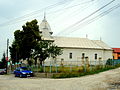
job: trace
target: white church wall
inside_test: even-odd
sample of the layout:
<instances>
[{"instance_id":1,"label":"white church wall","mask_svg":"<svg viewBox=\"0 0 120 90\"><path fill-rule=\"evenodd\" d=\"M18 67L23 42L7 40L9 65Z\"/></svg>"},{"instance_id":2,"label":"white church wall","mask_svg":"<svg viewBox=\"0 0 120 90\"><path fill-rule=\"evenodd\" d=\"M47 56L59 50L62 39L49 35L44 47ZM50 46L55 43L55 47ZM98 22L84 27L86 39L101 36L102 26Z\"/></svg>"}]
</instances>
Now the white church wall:
<instances>
[{"instance_id":1,"label":"white church wall","mask_svg":"<svg viewBox=\"0 0 120 90\"><path fill-rule=\"evenodd\" d=\"M101 63L105 64L106 62L106 60L110 59L108 58L112 59L112 50L104 50L100 49L102 50L92 49L81 49L75 48L77 49L69 48L64 48L63 50L63 54L59 56L58 55L56 61L57 59L57 64L61 64L61 61L65 62L64 63L64 65L71 65L69 64L76 65L81 65L82 63L82 53L84 53L86 58L87 56L88 58L89 64L96 65L94 64L99 64L99 60L103 61L105 61ZM51 63L55 63L54 62L53 58L47 58L45 61L47 65L51 65L50 64L50 61L53 61ZM72 53L72 57L70 60L69 54ZM95 59L95 54L97 54L97 59ZM84 61L87 61L85 59L84 57Z\"/></svg>"},{"instance_id":2,"label":"white church wall","mask_svg":"<svg viewBox=\"0 0 120 90\"><path fill-rule=\"evenodd\" d=\"M82 53L85 53L85 57L88 57L90 61L99 60L100 57L102 61L103 60L106 60L110 58L112 58L112 51L110 50L106 50L108 51L104 50L90 49L69 49L65 48L64 50L63 48L63 54L57 57L57 60L60 61L61 61L62 58L64 61L81 61L82 59L81 60L82 56ZM72 57L70 60L69 55L71 53L72 53ZM95 54L97 54L97 59L95 59Z\"/></svg>"},{"instance_id":3,"label":"white church wall","mask_svg":"<svg viewBox=\"0 0 120 90\"><path fill-rule=\"evenodd\" d=\"M104 60L113 59L113 57L112 52L114 51L110 50L105 50L104 53Z\"/></svg>"}]
</instances>

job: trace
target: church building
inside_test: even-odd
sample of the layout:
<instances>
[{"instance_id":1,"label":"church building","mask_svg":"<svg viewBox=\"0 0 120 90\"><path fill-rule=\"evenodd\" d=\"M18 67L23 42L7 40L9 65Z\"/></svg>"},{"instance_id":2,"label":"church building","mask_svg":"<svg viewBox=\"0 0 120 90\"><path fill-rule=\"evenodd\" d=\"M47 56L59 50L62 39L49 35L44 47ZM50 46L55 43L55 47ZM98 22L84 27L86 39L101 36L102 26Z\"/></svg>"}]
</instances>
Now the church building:
<instances>
[{"instance_id":1,"label":"church building","mask_svg":"<svg viewBox=\"0 0 120 90\"><path fill-rule=\"evenodd\" d=\"M43 37L44 40L53 40L55 45L57 45L57 46L62 48L63 50L63 54L59 56L57 56L57 61L62 61L60 60L67 61L81 61L81 60L86 58L87 59L91 61L100 60L105 60L112 59L113 57L112 55L113 49L110 47L105 43L101 40L91 40L87 38L82 38L68 37L52 36L53 32L51 30L49 23L47 21L45 15L44 18L41 23L39 27L40 29L40 33ZM47 61L51 60L50 59L46 60Z\"/></svg>"}]
</instances>

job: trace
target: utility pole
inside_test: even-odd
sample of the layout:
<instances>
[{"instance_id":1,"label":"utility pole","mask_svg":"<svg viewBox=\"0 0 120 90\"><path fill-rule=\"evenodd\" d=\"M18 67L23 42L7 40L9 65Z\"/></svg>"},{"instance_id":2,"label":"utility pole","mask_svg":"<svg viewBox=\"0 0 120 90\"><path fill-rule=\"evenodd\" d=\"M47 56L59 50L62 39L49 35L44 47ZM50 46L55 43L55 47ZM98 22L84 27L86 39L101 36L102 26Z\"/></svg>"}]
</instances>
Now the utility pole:
<instances>
[{"instance_id":1,"label":"utility pole","mask_svg":"<svg viewBox=\"0 0 120 90\"><path fill-rule=\"evenodd\" d=\"M8 53L9 43L9 39L7 39L7 52L6 63L6 75L8 72Z\"/></svg>"}]
</instances>

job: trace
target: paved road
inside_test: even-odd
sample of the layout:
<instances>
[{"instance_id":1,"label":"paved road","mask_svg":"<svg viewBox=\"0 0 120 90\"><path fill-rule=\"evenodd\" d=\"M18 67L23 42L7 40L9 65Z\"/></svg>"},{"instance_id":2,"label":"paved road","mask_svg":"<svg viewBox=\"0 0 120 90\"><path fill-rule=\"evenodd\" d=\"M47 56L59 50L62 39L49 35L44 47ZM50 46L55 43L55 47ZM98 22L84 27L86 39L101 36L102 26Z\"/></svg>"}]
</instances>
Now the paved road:
<instances>
[{"instance_id":1,"label":"paved road","mask_svg":"<svg viewBox=\"0 0 120 90\"><path fill-rule=\"evenodd\" d=\"M111 90L110 87L111 89L110 83L118 82L120 79L120 69L114 69L116 70L112 70L105 72L103 72L98 74L86 76L78 78L62 79L55 79L39 78L17 78L12 75L0 75L0 90ZM118 88L119 88L119 84L117 87L116 86L112 87L114 86L111 87L115 89L113 90L119 90L114 88Z\"/></svg>"}]
</instances>

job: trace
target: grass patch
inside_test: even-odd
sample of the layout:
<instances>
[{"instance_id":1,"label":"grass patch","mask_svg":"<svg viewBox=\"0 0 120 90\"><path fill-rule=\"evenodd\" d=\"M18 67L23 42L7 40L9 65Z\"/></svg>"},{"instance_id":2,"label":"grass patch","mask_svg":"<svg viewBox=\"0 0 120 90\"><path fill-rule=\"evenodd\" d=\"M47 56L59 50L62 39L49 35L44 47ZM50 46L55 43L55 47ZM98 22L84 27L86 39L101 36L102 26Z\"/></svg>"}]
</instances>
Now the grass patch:
<instances>
[{"instance_id":1,"label":"grass patch","mask_svg":"<svg viewBox=\"0 0 120 90\"><path fill-rule=\"evenodd\" d=\"M108 66L103 67L105 68L98 66L94 68L91 69L93 70L86 70L86 72L70 72L66 73L62 72L62 73L53 74L53 77L51 78L66 78L77 77L81 77L82 76L95 74L109 70L114 69L118 67L120 67L120 65L113 66L107 65Z\"/></svg>"},{"instance_id":2,"label":"grass patch","mask_svg":"<svg viewBox=\"0 0 120 90\"><path fill-rule=\"evenodd\" d=\"M51 66L50 68L50 66L42 67L32 67L32 71L34 72L38 72L51 73L53 74L52 78L66 78L77 77L81 77L82 76L95 74L109 70L114 69L120 67L120 64L116 64L118 65L103 65L105 66L101 65L99 65L93 66L95 65L91 66L90 65L82 66L74 66L70 67L66 66L59 66L56 68L55 66Z\"/></svg>"},{"instance_id":3,"label":"grass patch","mask_svg":"<svg viewBox=\"0 0 120 90\"><path fill-rule=\"evenodd\" d=\"M84 67L82 66L75 66L71 67L65 66L61 66L57 67L53 66L49 67L51 66L48 66L44 67L32 67L31 70L35 72L44 72L49 73L50 72L54 73L58 72L56 73L69 72L83 72Z\"/></svg>"}]
</instances>

